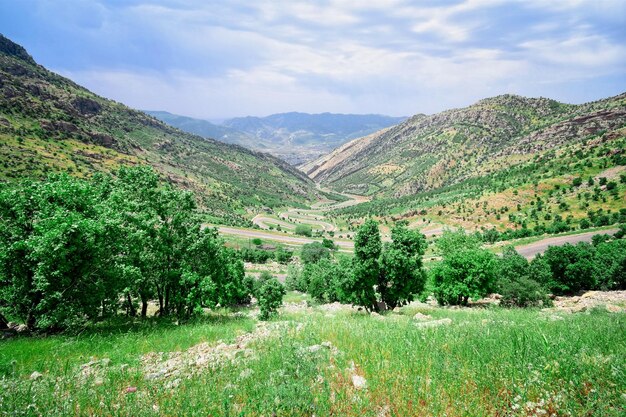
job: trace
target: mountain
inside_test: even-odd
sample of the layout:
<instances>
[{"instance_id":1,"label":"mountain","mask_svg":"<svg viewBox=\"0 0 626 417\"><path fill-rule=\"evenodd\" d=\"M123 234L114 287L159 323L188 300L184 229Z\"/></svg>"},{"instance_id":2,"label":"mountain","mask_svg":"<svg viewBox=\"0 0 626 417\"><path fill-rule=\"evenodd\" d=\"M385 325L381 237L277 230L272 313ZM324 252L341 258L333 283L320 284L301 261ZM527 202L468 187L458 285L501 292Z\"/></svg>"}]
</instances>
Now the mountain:
<instances>
[{"instance_id":1,"label":"mountain","mask_svg":"<svg viewBox=\"0 0 626 417\"><path fill-rule=\"evenodd\" d=\"M207 138L211 138L223 142L240 145L248 148L255 149L255 139L251 136L245 133L232 128L212 123L206 120L193 118L174 114L164 111L151 111L145 110L144 112L170 125L186 132Z\"/></svg>"},{"instance_id":2,"label":"mountain","mask_svg":"<svg viewBox=\"0 0 626 417\"><path fill-rule=\"evenodd\" d=\"M10 181L24 177L41 177L51 172L62 171L78 176L88 176L97 171L111 172L121 165L150 164L171 182L195 191L203 199L205 206L224 218L246 214L246 208L254 206L301 205L311 200L316 193L313 183L299 171L276 157L179 131L144 113L98 96L68 79L49 71L36 63L24 48L0 35L0 175L0 181Z\"/></svg>"},{"instance_id":3,"label":"mountain","mask_svg":"<svg viewBox=\"0 0 626 417\"><path fill-rule=\"evenodd\" d=\"M384 223L402 218L421 228L437 233L447 226L476 230L493 229L512 232L511 236L560 232L626 221L626 94L580 105L566 104L543 98L529 98L507 95L484 99L466 108L449 110L435 115L417 115L398 125L352 141L324 156L300 167L315 181L337 191L372 196L370 202L338 210L335 215L355 228L358 217L379 216Z\"/></svg>"},{"instance_id":4,"label":"mountain","mask_svg":"<svg viewBox=\"0 0 626 417\"><path fill-rule=\"evenodd\" d=\"M374 196L401 197L452 185L473 178L481 177L529 160L540 154L601 134L614 134L623 138L623 128L626 121L626 93L606 100L580 105L571 105L544 98L527 98L511 95L505 95L482 100L466 108L449 110L435 115L417 115L396 126L353 141L320 158L300 167L314 180L342 191Z\"/></svg>"},{"instance_id":5,"label":"mountain","mask_svg":"<svg viewBox=\"0 0 626 417\"><path fill-rule=\"evenodd\" d=\"M266 117L244 117L225 120L224 126L243 132L256 139L256 149L263 149L296 165L313 159L352 139L363 136L402 122L406 118L374 115L334 114L330 113L314 114L291 112L271 115Z\"/></svg>"}]
</instances>

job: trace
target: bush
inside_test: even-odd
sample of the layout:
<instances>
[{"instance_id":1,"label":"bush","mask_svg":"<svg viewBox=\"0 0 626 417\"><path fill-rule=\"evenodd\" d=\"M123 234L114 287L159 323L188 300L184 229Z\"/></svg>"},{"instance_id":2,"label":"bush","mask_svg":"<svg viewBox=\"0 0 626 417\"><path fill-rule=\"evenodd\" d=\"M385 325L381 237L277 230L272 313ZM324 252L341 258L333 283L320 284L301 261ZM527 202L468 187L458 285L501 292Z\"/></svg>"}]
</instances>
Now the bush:
<instances>
[{"instance_id":1,"label":"bush","mask_svg":"<svg viewBox=\"0 0 626 417\"><path fill-rule=\"evenodd\" d=\"M475 299L481 298L493 291L497 270L497 261L495 255L483 249L461 249L454 252L448 252L443 256L443 261L434 267L431 271L435 297L441 305L467 305L470 298Z\"/></svg>"},{"instance_id":2,"label":"bush","mask_svg":"<svg viewBox=\"0 0 626 417\"><path fill-rule=\"evenodd\" d=\"M274 259L278 262L282 264L285 264L290 263L293 257L293 252L289 250L286 250L283 246L279 246L274 253Z\"/></svg>"},{"instance_id":3,"label":"bush","mask_svg":"<svg viewBox=\"0 0 626 417\"><path fill-rule=\"evenodd\" d=\"M317 263L321 258L330 258L330 252L328 248L324 247L321 243L317 242L312 243L303 245L301 252L301 258L302 262L306 264L311 263Z\"/></svg>"},{"instance_id":4,"label":"bush","mask_svg":"<svg viewBox=\"0 0 626 417\"><path fill-rule=\"evenodd\" d=\"M497 292L502 296L501 305L506 306L526 307L540 305L544 304L548 302L547 292L542 284L531 278L532 269L530 265L526 259L517 253L513 247L507 247L503 252L503 256L499 259L498 272Z\"/></svg>"},{"instance_id":5,"label":"bush","mask_svg":"<svg viewBox=\"0 0 626 417\"><path fill-rule=\"evenodd\" d=\"M551 276L548 286L550 290L559 295L564 294L572 294L581 290L588 290L596 287L596 266L594 260L594 249L590 244L581 242L575 246L568 243L562 246L549 246L543 257L549 266L551 272Z\"/></svg>"},{"instance_id":6,"label":"bush","mask_svg":"<svg viewBox=\"0 0 626 417\"><path fill-rule=\"evenodd\" d=\"M240 254L243 260L246 262L261 264L267 263L267 261L274 258L274 254L270 251L261 249L253 248L247 248L245 247L240 250Z\"/></svg>"},{"instance_id":7,"label":"bush","mask_svg":"<svg viewBox=\"0 0 626 417\"><path fill-rule=\"evenodd\" d=\"M264 282L259 290L258 301L260 309L260 314L259 318L262 320L267 320L272 316L276 314L278 309L283 304L283 298L286 292L284 287L276 278L272 277Z\"/></svg>"},{"instance_id":8,"label":"bush","mask_svg":"<svg viewBox=\"0 0 626 417\"><path fill-rule=\"evenodd\" d=\"M310 237L312 236L312 228L310 225L306 224L298 224L295 229L295 233L296 235L300 235Z\"/></svg>"}]
</instances>

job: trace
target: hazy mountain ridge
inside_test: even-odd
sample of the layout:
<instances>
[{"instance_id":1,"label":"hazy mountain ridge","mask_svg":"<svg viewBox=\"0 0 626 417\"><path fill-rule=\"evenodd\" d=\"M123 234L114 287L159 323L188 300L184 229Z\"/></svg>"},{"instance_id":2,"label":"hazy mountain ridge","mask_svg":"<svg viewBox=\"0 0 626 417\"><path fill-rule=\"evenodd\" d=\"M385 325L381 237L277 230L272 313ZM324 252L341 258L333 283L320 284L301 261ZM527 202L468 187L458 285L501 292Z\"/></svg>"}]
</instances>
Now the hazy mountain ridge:
<instances>
[{"instance_id":1,"label":"hazy mountain ridge","mask_svg":"<svg viewBox=\"0 0 626 417\"><path fill-rule=\"evenodd\" d=\"M37 65L23 48L0 35L0 160L3 167L0 178L4 181L28 177L41 177L50 172L63 171L84 177L95 171L112 171L121 165L150 164L172 182L194 190L203 196L208 206L225 214L246 207L263 205L298 204L307 201L314 196L315 190L311 181L299 171L273 156L185 133L141 112L98 96L72 82Z\"/></svg>"},{"instance_id":2,"label":"hazy mountain ridge","mask_svg":"<svg viewBox=\"0 0 626 417\"><path fill-rule=\"evenodd\" d=\"M430 116L418 115L371 138L358 139L351 143L368 142L363 146L351 146L334 152L331 157L323 157L305 166L305 171L315 180L339 190L372 195L399 197L454 184L469 178L486 175L544 151L575 142L601 131L611 132L622 127L626 122L626 93L612 98L581 105L571 105L544 98L529 98L507 95L484 99L469 107L449 110Z\"/></svg>"},{"instance_id":3,"label":"hazy mountain ridge","mask_svg":"<svg viewBox=\"0 0 626 417\"><path fill-rule=\"evenodd\" d=\"M294 165L312 160L346 142L369 134L401 122L407 118L376 115L336 114L330 113L314 114L294 112L275 114L264 117L245 116L226 120L221 124L212 123L206 120L192 118L161 111L145 111L160 120L184 131L230 143L237 144L251 149L270 153Z\"/></svg>"}]
</instances>

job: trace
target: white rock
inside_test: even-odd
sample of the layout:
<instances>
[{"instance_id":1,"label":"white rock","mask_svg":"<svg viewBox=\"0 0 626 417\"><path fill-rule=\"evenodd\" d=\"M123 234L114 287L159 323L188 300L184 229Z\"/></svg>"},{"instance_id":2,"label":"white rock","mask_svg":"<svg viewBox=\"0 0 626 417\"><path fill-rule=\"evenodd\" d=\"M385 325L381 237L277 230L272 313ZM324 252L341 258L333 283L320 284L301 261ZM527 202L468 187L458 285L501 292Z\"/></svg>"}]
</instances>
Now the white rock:
<instances>
[{"instance_id":1,"label":"white rock","mask_svg":"<svg viewBox=\"0 0 626 417\"><path fill-rule=\"evenodd\" d=\"M426 328L435 327L452 324L452 320L448 318L444 318L444 319L435 320L423 322L419 322L413 324L419 328Z\"/></svg>"},{"instance_id":2,"label":"white rock","mask_svg":"<svg viewBox=\"0 0 626 417\"><path fill-rule=\"evenodd\" d=\"M423 314L419 312L413 316L413 320L420 321L424 321L431 320L432 318L431 316Z\"/></svg>"},{"instance_id":3,"label":"white rock","mask_svg":"<svg viewBox=\"0 0 626 417\"><path fill-rule=\"evenodd\" d=\"M367 380L363 377L359 375L354 374L353 376L352 374L352 382L354 387L359 390L362 389L366 389L367 387Z\"/></svg>"},{"instance_id":4,"label":"white rock","mask_svg":"<svg viewBox=\"0 0 626 417\"><path fill-rule=\"evenodd\" d=\"M43 377L44 376L40 373L36 371L34 371L30 376L30 380L37 380Z\"/></svg>"}]
</instances>

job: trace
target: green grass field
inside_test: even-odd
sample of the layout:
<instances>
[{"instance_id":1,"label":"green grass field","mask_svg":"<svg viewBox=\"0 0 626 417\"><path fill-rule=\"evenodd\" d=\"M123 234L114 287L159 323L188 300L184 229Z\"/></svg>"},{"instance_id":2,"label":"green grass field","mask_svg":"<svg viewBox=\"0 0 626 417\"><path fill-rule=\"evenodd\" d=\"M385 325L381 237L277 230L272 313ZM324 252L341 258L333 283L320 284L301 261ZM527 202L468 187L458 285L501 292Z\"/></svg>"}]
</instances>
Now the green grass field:
<instances>
[{"instance_id":1,"label":"green grass field","mask_svg":"<svg viewBox=\"0 0 626 417\"><path fill-rule=\"evenodd\" d=\"M535 310L406 308L382 317L363 315L355 310L303 306L308 297L290 292L286 299L293 303L268 325L257 326L246 310L237 313L219 312L187 324L150 320L88 330L76 336L22 337L0 341L0 415L233 416L331 416L623 416L626 411L626 321L623 313L611 314L601 310L560 316ZM150 352L165 352L164 356L155 355L157 366L167 366L168 352L183 351L203 341L214 354L207 369L188 364L179 368L177 376L150 379L144 355ZM419 329L412 317L416 312L453 320L451 325ZM232 344L233 351L222 358L220 341ZM106 358L110 359L81 368L81 364ZM43 375L33 381L30 376L35 370ZM358 389L354 381L367 384Z\"/></svg>"}]
</instances>

